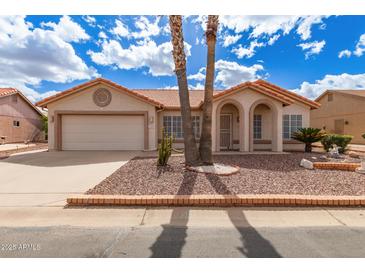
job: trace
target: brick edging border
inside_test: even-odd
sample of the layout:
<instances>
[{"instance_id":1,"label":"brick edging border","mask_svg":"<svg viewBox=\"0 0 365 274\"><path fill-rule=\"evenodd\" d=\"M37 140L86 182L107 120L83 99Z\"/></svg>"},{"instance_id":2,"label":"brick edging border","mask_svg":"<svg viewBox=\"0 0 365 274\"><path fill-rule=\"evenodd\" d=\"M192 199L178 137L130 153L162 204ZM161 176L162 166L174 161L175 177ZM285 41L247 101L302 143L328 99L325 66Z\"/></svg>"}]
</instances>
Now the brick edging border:
<instances>
[{"instance_id":1,"label":"brick edging border","mask_svg":"<svg viewBox=\"0 0 365 274\"><path fill-rule=\"evenodd\" d=\"M357 168L361 166L361 164L359 163L355 163L337 162L314 162L312 166L316 169L335 170L336 170L355 171Z\"/></svg>"},{"instance_id":2,"label":"brick edging border","mask_svg":"<svg viewBox=\"0 0 365 274\"><path fill-rule=\"evenodd\" d=\"M236 206L322 206L365 206L365 196L323 196L301 195L220 195L88 195L77 195L67 198L67 204L70 206L198 206L215 206L219 207Z\"/></svg>"}]
</instances>

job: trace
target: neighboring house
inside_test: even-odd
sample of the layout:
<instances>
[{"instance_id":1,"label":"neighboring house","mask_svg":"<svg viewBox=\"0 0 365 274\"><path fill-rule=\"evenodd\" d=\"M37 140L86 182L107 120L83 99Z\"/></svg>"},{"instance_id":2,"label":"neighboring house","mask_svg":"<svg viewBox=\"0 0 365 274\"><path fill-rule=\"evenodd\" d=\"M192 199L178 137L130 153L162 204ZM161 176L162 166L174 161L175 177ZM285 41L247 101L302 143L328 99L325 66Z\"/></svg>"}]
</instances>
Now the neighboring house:
<instances>
[{"instance_id":1,"label":"neighboring house","mask_svg":"<svg viewBox=\"0 0 365 274\"><path fill-rule=\"evenodd\" d=\"M327 90L315 100L317 102L321 104L320 108L311 111L311 126L324 129L327 133L348 134L354 137L351 143L358 144L365 144L365 140L360 136L365 133L365 90Z\"/></svg>"},{"instance_id":2,"label":"neighboring house","mask_svg":"<svg viewBox=\"0 0 365 274\"><path fill-rule=\"evenodd\" d=\"M157 149L162 127L176 137L176 145L182 146L183 142L182 122L180 112L178 90L151 89L145 90L132 90L102 78L98 78L47 98L37 103L38 107L48 107L49 127L49 148L57 150L153 150ZM262 80L247 82L223 91L214 92L213 107L212 138L214 151L229 150L251 151L256 150L271 150L275 151L303 149L303 145L291 139L291 133L300 127L309 127L310 109L318 108L320 104ZM204 91L200 90L194 90L190 92L194 131L198 140L202 121L202 107Z\"/></svg>"},{"instance_id":3,"label":"neighboring house","mask_svg":"<svg viewBox=\"0 0 365 274\"><path fill-rule=\"evenodd\" d=\"M0 88L0 138L2 138L0 142L11 143L19 142L38 141L43 140L42 123L42 112L27 99L19 90L12 88Z\"/></svg>"}]
</instances>

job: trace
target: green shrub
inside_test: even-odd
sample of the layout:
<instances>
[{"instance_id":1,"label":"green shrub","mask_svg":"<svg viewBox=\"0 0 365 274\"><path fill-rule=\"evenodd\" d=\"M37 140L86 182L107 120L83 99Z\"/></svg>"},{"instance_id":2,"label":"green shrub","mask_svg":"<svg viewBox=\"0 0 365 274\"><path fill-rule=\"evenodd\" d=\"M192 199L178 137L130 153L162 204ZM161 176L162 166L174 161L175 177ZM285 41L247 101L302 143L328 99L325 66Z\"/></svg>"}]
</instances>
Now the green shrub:
<instances>
[{"instance_id":1,"label":"green shrub","mask_svg":"<svg viewBox=\"0 0 365 274\"><path fill-rule=\"evenodd\" d=\"M162 129L162 138L161 142L158 147L158 166L166 166L170 157L172 152L173 136L169 136L168 134L164 132L164 129Z\"/></svg>"},{"instance_id":2,"label":"green shrub","mask_svg":"<svg viewBox=\"0 0 365 274\"><path fill-rule=\"evenodd\" d=\"M292 133L292 138L299 141L304 143L305 145L305 152L311 152L312 150L312 143L314 143L319 141L323 138L324 134L324 133L321 132L321 129L315 128L299 128L297 131Z\"/></svg>"},{"instance_id":3,"label":"green shrub","mask_svg":"<svg viewBox=\"0 0 365 274\"><path fill-rule=\"evenodd\" d=\"M362 136L365 140L365 132Z\"/></svg>"},{"instance_id":4,"label":"green shrub","mask_svg":"<svg viewBox=\"0 0 365 274\"><path fill-rule=\"evenodd\" d=\"M339 147L339 151L340 153L344 153L347 149L348 144L350 143L353 137L354 136L349 135L331 134L326 134L321 141L322 144L324 148L327 152L332 148L333 148L333 145L337 145Z\"/></svg>"}]
</instances>

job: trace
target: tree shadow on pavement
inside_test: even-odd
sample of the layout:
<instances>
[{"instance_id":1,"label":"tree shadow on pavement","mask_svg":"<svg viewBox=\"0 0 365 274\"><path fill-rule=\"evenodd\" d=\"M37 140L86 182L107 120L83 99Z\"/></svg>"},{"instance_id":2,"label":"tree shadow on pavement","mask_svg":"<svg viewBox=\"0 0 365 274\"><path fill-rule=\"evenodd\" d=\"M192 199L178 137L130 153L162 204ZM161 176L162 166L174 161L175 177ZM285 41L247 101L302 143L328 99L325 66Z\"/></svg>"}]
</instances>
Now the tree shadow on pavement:
<instances>
[{"instance_id":1,"label":"tree shadow on pavement","mask_svg":"<svg viewBox=\"0 0 365 274\"><path fill-rule=\"evenodd\" d=\"M232 223L241 236L242 246L237 249L246 257L253 258L277 258L281 256L272 244L262 236L255 228L251 226L244 214L240 208L227 208L226 210L229 218ZM217 193L229 195L233 195L226 185L221 181L219 176L212 174L206 174L206 177L209 181Z\"/></svg>"},{"instance_id":2,"label":"tree shadow on pavement","mask_svg":"<svg viewBox=\"0 0 365 274\"><path fill-rule=\"evenodd\" d=\"M183 248L186 242L187 232L187 226L189 219L189 207L179 207L177 208L173 208L169 224L162 225L163 230L156 240L150 248L152 252L151 258L177 258L181 257ZM197 174L185 170L182 183L178 190L177 195L186 195L186 193L192 194L196 180Z\"/></svg>"}]
</instances>

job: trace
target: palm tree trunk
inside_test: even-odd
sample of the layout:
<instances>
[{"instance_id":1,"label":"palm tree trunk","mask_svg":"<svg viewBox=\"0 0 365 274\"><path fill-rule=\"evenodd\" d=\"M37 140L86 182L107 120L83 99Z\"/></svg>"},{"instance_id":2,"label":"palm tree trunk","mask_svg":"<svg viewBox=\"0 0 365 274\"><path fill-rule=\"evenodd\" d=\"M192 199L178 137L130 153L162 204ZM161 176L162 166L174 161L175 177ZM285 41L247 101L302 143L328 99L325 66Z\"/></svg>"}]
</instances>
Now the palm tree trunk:
<instances>
[{"instance_id":1,"label":"palm tree trunk","mask_svg":"<svg viewBox=\"0 0 365 274\"><path fill-rule=\"evenodd\" d=\"M169 15L169 21L171 32L172 41L173 49L173 55L175 66L175 73L176 73L179 90L179 94L182 120L184 136L184 147L185 163L186 165L195 166L201 164L199 153L197 147L193 130L191 112L187 79L186 72L186 59L184 49L184 43L182 27L182 17L178 15Z\"/></svg>"},{"instance_id":2,"label":"palm tree trunk","mask_svg":"<svg viewBox=\"0 0 365 274\"><path fill-rule=\"evenodd\" d=\"M216 36L218 25L218 16L210 15L209 14L208 18L206 34L207 49L207 57L206 74L205 87L203 108L203 112L202 131L200 141L200 145L199 149L201 158L204 164L211 165L213 164L212 151L212 111L213 97L214 83L215 61L215 56Z\"/></svg>"},{"instance_id":3,"label":"palm tree trunk","mask_svg":"<svg viewBox=\"0 0 365 274\"><path fill-rule=\"evenodd\" d=\"M312 152L312 144L310 143L305 143L305 152Z\"/></svg>"}]
</instances>

